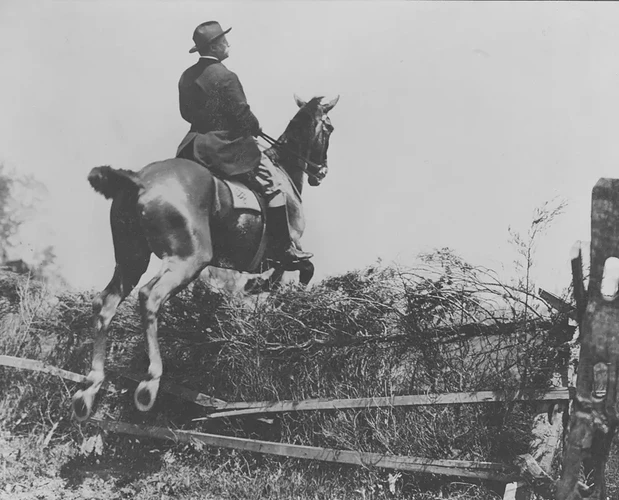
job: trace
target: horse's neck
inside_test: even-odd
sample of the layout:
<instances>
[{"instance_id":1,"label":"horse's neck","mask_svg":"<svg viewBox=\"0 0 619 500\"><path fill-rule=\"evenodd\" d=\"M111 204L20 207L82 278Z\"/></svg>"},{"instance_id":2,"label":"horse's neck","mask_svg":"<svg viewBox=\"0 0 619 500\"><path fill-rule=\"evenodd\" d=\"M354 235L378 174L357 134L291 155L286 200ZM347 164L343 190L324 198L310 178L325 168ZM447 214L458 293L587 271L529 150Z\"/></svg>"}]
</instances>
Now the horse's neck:
<instances>
[{"instance_id":1,"label":"horse's neck","mask_svg":"<svg viewBox=\"0 0 619 500\"><path fill-rule=\"evenodd\" d=\"M302 193L304 181L304 172L298 166L298 159L291 155L275 147L271 147L268 151L268 155L272 161L281 167L288 175L299 194ZM281 136L278 140L284 147L284 148L299 154L299 153L288 141L285 136Z\"/></svg>"}]
</instances>

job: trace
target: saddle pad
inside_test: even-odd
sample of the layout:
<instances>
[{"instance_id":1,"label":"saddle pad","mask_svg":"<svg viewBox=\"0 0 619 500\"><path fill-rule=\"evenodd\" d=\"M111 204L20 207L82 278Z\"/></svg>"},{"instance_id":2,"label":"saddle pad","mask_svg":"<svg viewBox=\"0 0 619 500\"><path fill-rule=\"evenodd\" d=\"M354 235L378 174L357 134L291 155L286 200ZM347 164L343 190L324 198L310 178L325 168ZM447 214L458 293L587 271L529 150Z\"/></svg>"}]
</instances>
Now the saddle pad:
<instances>
[{"instance_id":1,"label":"saddle pad","mask_svg":"<svg viewBox=\"0 0 619 500\"><path fill-rule=\"evenodd\" d=\"M238 182L229 180L223 180L224 183L227 184L231 192L233 203L233 207L236 209L252 210L259 213L262 212L261 208L255 193L244 185Z\"/></svg>"}]
</instances>

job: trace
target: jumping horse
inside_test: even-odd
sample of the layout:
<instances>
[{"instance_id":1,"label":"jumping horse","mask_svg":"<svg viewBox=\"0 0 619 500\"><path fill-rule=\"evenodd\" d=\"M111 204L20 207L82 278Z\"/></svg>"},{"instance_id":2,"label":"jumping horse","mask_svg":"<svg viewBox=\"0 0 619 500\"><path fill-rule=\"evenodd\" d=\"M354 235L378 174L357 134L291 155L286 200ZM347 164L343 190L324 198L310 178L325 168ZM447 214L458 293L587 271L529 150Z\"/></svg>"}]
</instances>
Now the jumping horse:
<instances>
[{"instance_id":1,"label":"jumping horse","mask_svg":"<svg viewBox=\"0 0 619 500\"><path fill-rule=\"evenodd\" d=\"M149 164L138 172L111 168L107 166L93 168L87 178L94 189L112 201L110 219L116 264L112 280L93 302L93 312L95 333L92 362L85 389L77 391L73 398L73 409L77 420L84 421L90 416L95 397L103 382L106 353L106 333L119 305L131 292L147 269L152 253L162 260L158 274L139 290L139 304L149 359L148 378L140 382L134 394L134 402L140 411L149 411L155 402L163 369L157 335L157 314L168 298L183 289L198 276L207 265L249 272L264 268L266 263L275 269L273 275L280 279L285 270L299 269L299 281L306 285L313 276L314 267L308 260L286 268L271 259L263 210L237 208L231 188L208 169L187 159L175 158ZM312 187L319 185L327 173L327 152L333 128L327 113L336 105L338 98L324 105L320 96L305 102L294 95L299 109L275 144L264 152L276 166L277 180L286 194L288 211L291 216L292 237L297 247L305 226L301 198L305 178ZM248 189L245 196L254 196Z\"/></svg>"}]
</instances>

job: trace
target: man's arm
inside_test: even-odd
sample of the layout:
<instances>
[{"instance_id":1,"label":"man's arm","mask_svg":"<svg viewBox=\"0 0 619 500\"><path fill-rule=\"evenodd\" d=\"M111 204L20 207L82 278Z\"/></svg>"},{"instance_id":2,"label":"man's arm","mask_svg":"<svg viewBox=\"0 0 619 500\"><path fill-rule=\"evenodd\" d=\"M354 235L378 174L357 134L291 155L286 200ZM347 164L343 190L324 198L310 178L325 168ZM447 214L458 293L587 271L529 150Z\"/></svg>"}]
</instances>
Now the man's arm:
<instances>
[{"instance_id":1,"label":"man's arm","mask_svg":"<svg viewBox=\"0 0 619 500\"><path fill-rule=\"evenodd\" d=\"M223 87L226 112L230 118L232 122L233 129L243 135L248 135L257 136L260 131L260 125L258 120L251 110L238 77L232 72L230 72Z\"/></svg>"},{"instance_id":2,"label":"man's arm","mask_svg":"<svg viewBox=\"0 0 619 500\"><path fill-rule=\"evenodd\" d=\"M196 120L197 108L195 101L195 90L187 86L187 84L184 80L184 74L178 83L179 105L180 114L184 120L191 124L194 124Z\"/></svg>"}]
</instances>

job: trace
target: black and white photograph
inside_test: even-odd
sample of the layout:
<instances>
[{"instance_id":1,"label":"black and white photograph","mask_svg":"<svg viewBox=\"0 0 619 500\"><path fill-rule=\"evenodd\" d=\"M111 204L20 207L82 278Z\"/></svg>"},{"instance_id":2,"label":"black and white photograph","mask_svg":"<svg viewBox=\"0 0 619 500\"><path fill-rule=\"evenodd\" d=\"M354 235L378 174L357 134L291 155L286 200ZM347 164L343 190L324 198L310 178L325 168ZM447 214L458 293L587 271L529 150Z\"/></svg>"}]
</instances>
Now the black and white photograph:
<instances>
[{"instance_id":1,"label":"black and white photograph","mask_svg":"<svg viewBox=\"0 0 619 500\"><path fill-rule=\"evenodd\" d=\"M563 500L619 498L619 400L619 5L613 2L563 1L245 0L211 1L0 0L0 500L155 499Z\"/></svg>"}]
</instances>

